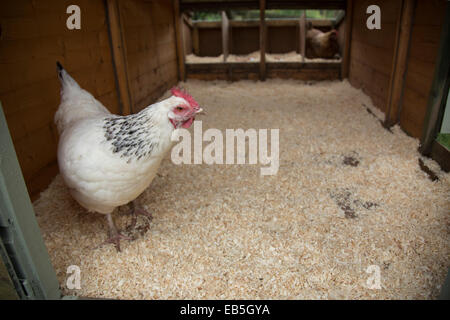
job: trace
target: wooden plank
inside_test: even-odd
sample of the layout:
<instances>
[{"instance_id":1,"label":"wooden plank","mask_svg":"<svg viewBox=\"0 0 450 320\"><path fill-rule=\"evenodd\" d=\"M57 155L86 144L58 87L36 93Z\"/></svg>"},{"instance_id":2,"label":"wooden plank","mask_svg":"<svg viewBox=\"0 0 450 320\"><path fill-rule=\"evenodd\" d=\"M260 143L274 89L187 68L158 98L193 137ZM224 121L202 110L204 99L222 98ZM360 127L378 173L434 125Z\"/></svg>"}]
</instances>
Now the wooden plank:
<instances>
[{"instance_id":1,"label":"wooden plank","mask_svg":"<svg viewBox=\"0 0 450 320\"><path fill-rule=\"evenodd\" d=\"M352 41L356 40L360 42L369 43L374 46L391 50L393 50L396 43L396 34L398 27L398 23L386 23L382 24L382 29L378 32L367 28L365 19L356 19L352 24L351 42Z\"/></svg>"},{"instance_id":2,"label":"wooden plank","mask_svg":"<svg viewBox=\"0 0 450 320\"><path fill-rule=\"evenodd\" d=\"M346 31L345 37L343 53L341 69L341 76L343 79L348 78L349 74L350 66L351 42L352 34L353 12L353 0L347 0L347 3L345 17L345 33Z\"/></svg>"},{"instance_id":3,"label":"wooden plank","mask_svg":"<svg viewBox=\"0 0 450 320\"><path fill-rule=\"evenodd\" d=\"M199 33L199 29L194 23L193 34L192 32L192 37L193 53L198 56L199 55L200 47L199 42L200 44Z\"/></svg>"},{"instance_id":4,"label":"wooden plank","mask_svg":"<svg viewBox=\"0 0 450 320\"><path fill-rule=\"evenodd\" d=\"M299 37L300 35L299 41L300 49L300 53L302 57L302 62L306 61L305 60L306 48L306 31L307 33L306 26L306 16L305 12L303 12L300 18L299 23Z\"/></svg>"},{"instance_id":5,"label":"wooden plank","mask_svg":"<svg viewBox=\"0 0 450 320\"><path fill-rule=\"evenodd\" d=\"M266 37L267 33L265 19L265 14L266 0L259 0L260 14L260 24L259 28L260 42L260 81L264 81L266 77L266 61L265 57L266 49Z\"/></svg>"},{"instance_id":6,"label":"wooden plank","mask_svg":"<svg viewBox=\"0 0 450 320\"><path fill-rule=\"evenodd\" d=\"M368 65L373 69L390 76L392 68L393 50L389 50L384 48L376 47L368 43L361 42L354 39L353 38L351 42L350 59L351 61L356 60ZM344 58L343 61L344 64Z\"/></svg>"},{"instance_id":7,"label":"wooden plank","mask_svg":"<svg viewBox=\"0 0 450 320\"><path fill-rule=\"evenodd\" d=\"M273 69L284 70L282 69L291 70L302 70L306 69L321 70L339 70L341 62L335 62L329 61L331 62L304 62L306 63L298 62L266 62L267 69Z\"/></svg>"},{"instance_id":8,"label":"wooden plank","mask_svg":"<svg viewBox=\"0 0 450 320\"><path fill-rule=\"evenodd\" d=\"M267 62L266 76L269 78L289 78L301 80L331 80L338 79L340 74L340 63L332 62L326 62L322 63L312 62L305 63L297 62ZM190 79L213 80L227 80L235 81L245 79L256 80L259 76L259 63L250 63L228 62L226 63L208 63L186 64L187 76Z\"/></svg>"},{"instance_id":9,"label":"wooden plank","mask_svg":"<svg viewBox=\"0 0 450 320\"><path fill-rule=\"evenodd\" d=\"M377 106L380 110L384 111L384 107L386 106L389 82L389 76L377 70L372 68L372 65L368 65L366 61L362 61L352 58L350 65L351 72L351 76L349 80L352 85L358 88L362 88L365 93L369 95L372 99L375 106Z\"/></svg>"},{"instance_id":10,"label":"wooden plank","mask_svg":"<svg viewBox=\"0 0 450 320\"><path fill-rule=\"evenodd\" d=\"M310 81L338 80L340 76L340 72L339 68L334 70L288 70L290 71L282 70L283 71L277 70L267 70L267 77L270 78L293 79L297 80Z\"/></svg>"},{"instance_id":11,"label":"wooden plank","mask_svg":"<svg viewBox=\"0 0 450 320\"><path fill-rule=\"evenodd\" d=\"M384 124L386 127L390 127L398 123L400 115L402 94L403 94L405 79L409 46L411 35L412 22L414 13L415 4L415 0L404 0L399 23L399 30L396 42L397 43L394 56L394 60L391 77L391 82L389 88L386 116Z\"/></svg>"},{"instance_id":12,"label":"wooden plank","mask_svg":"<svg viewBox=\"0 0 450 320\"><path fill-rule=\"evenodd\" d=\"M23 138L18 140L14 143L16 151L22 170L25 180L28 181L44 167L55 160L55 156L57 147L57 142L55 141L51 127L49 125L36 130L31 134L27 135Z\"/></svg>"},{"instance_id":13,"label":"wooden plank","mask_svg":"<svg viewBox=\"0 0 450 320\"><path fill-rule=\"evenodd\" d=\"M270 19L266 21L266 26L271 27L285 27L289 26L293 27L298 25L298 19ZM231 27L243 27L241 28L250 27L259 27L259 20L231 20L230 23ZM212 29L221 27L221 21L193 21L192 25L202 29L212 28ZM332 27L334 21L330 19L307 19L306 18L307 22L311 22L314 27Z\"/></svg>"},{"instance_id":14,"label":"wooden plank","mask_svg":"<svg viewBox=\"0 0 450 320\"><path fill-rule=\"evenodd\" d=\"M121 111L124 116L132 112L132 103L128 78L126 60L125 56L126 56L120 21L119 9L117 0L107 0L106 5L107 5L108 27L109 28L111 45L113 56L113 60L118 86L118 93L121 106Z\"/></svg>"},{"instance_id":15,"label":"wooden plank","mask_svg":"<svg viewBox=\"0 0 450 320\"><path fill-rule=\"evenodd\" d=\"M222 36L222 47L223 61L226 62L229 52L229 31L230 27L229 24L229 20L226 13L223 11L221 12L222 20L221 26Z\"/></svg>"},{"instance_id":16,"label":"wooden plank","mask_svg":"<svg viewBox=\"0 0 450 320\"><path fill-rule=\"evenodd\" d=\"M421 66L413 64L415 59L409 59L407 73L405 81L405 90L411 90L415 91L420 94L426 98L429 94L433 80L433 73L425 74L425 75L421 72L417 72L423 68ZM428 64L425 66L432 70L436 69L435 68L435 64Z\"/></svg>"},{"instance_id":17,"label":"wooden plank","mask_svg":"<svg viewBox=\"0 0 450 320\"><path fill-rule=\"evenodd\" d=\"M434 64L436 60L439 44L439 38L441 31L441 26L414 25L411 38L411 43L410 47L409 56L412 57Z\"/></svg>"},{"instance_id":18,"label":"wooden plank","mask_svg":"<svg viewBox=\"0 0 450 320\"><path fill-rule=\"evenodd\" d=\"M403 98L403 104L408 107L401 111L400 124L403 130L413 137L420 138L421 134L423 130L423 124L426 113L427 98L418 92L411 90L405 90Z\"/></svg>"},{"instance_id":19,"label":"wooden plank","mask_svg":"<svg viewBox=\"0 0 450 320\"><path fill-rule=\"evenodd\" d=\"M306 63L298 62L266 62L267 68L292 69L315 69L319 70L328 69L340 69L340 62L330 61L324 62L304 62ZM191 71L200 70L205 71L210 70L213 72L220 69L222 71L229 66L233 68L239 68L245 70L257 70L258 62L222 62L220 63L190 63L186 65L186 69L191 72Z\"/></svg>"},{"instance_id":20,"label":"wooden plank","mask_svg":"<svg viewBox=\"0 0 450 320\"><path fill-rule=\"evenodd\" d=\"M27 181L27 186L31 200L34 201L39 197L40 193L44 191L49 185L58 173L59 169L57 161L55 161L39 170L34 176Z\"/></svg>"},{"instance_id":21,"label":"wooden plank","mask_svg":"<svg viewBox=\"0 0 450 320\"><path fill-rule=\"evenodd\" d=\"M173 0L174 18L175 31L176 39L176 51L178 66L178 80L183 81L185 80L185 53L183 47L183 40L182 27L183 19L180 13L180 0Z\"/></svg>"},{"instance_id":22,"label":"wooden plank","mask_svg":"<svg viewBox=\"0 0 450 320\"><path fill-rule=\"evenodd\" d=\"M258 9L258 2L254 0L220 0L212 1L208 0L204 1L200 0L182 0L181 7L182 11L187 11L191 10L193 11L212 10L217 11L229 9L239 10ZM345 0L304 0L300 1L296 0L269 0L267 6L268 9L341 9L345 8Z\"/></svg>"},{"instance_id":23,"label":"wooden plank","mask_svg":"<svg viewBox=\"0 0 450 320\"><path fill-rule=\"evenodd\" d=\"M222 73L227 72L228 69L231 68L235 70L242 70L252 72L259 72L259 63L248 63L230 62L225 63L200 63L196 64L192 63L187 64L186 67L188 74L201 73Z\"/></svg>"},{"instance_id":24,"label":"wooden plank","mask_svg":"<svg viewBox=\"0 0 450 320\"><path fill-rule=\"evenodd\" d=\"M233 53L234 52L233 49L234 49L233 44L233 31L232 31L233 29L231 25L231 21L229 21L229 36L228 34L229 38L229 53ZM230 16L229 12L227 12L227 15Z\"/></svg>"},{"instance_id":25,"label":"wooden plank","mask_svg":"<svg viewBox=\"0 0 450 320\"><path fill-rule=\"evenodd\" d=\"M184 23L186 23L186 25L188 25L191 29L193 28L193 24L191 18L186 15L188 14L182 13L182 15Z\"/></svg>"}]
</instances>

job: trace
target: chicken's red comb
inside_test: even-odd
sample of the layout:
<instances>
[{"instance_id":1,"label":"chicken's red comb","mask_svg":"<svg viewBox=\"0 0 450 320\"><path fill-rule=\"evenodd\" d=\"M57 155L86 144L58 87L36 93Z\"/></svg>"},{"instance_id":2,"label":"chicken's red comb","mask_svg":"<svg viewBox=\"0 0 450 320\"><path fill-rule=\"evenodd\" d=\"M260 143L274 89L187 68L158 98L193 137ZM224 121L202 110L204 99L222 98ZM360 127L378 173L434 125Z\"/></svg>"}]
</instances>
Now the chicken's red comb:
<instances>
[{"instance_id":1,"label":"chicken's red comb","mask_svg":"<svg viewBox=\"0 0 450 320\"><path fill-rule=\"evenodd\" d=\"M197 103L193 97L186 92L176 87L174 87L171 89L171 93L175 96L182 98L188 102L193 108L198 108L199 104Z\"/></svg>"}]
</instances>

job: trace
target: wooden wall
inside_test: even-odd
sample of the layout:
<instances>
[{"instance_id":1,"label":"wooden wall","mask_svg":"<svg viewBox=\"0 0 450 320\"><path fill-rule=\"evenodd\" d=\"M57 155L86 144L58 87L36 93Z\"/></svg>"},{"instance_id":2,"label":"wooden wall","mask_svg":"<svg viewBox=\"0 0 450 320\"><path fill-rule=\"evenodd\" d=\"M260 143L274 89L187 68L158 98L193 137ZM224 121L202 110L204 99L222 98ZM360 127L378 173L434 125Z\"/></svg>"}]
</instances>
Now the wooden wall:
<instances>
[{"instance_id":1,"label":"wooden wall","mask_svg":"<svg viewBox=\"0 0 450 320\"><path fill-rule=\"evenodd\" d=\"M199 38L199 56L208 56L212 57L222 55L222 35L220 26L215 28L198 28Z\"/></svg>"},{"instance_id":2,"label":"wooden wall","mask_svg":"<svg viewBox=\"0 0 450 320\"><path fill-rule=\"evenodd\" d=\"M1 69L0 96L21 167L30 194L34 195L45 188L57 172L56 153L58 137L53 118L59 103L59 82L56 75L56 61L59 60L82 86L93 94L113 112L118 112L119 108L115 85L104 5L103 0L81 1L20 1L0 1L0 21L2 28L0 44L0 65ZM71 31L66 28L66 7L71 4L78 4L82 12L82 30Z\"/></svg>"},{"instance_id":3,"label":"wooden wall","mask_svg":"<svg viewBox=\"0 0 450 320\"><path fill-rule=\"evenodd\" d=\"M147 2L140 0L121 0L119 8L121 15L121 22L126 50L126 58L128 66L128 76L133 104L132 108L133 112L138 111L152 103L170 87L177 83L177 59L174 24L174 13L171 1L153 1Z\"/></svg>"},{"instance_id":4,"label":"wooden wall","mask_svg":"<svg viewBox=\"0 0 450 320\"><path fill-rule=\"evenodd\" d=\"M21 167L30 195L34 198L45 189L58 171L56 157L58 135L53 122L53 118L59 104L59 82L56 75L56 61L59 60L84 89L90 92L114 113L119 113L119 104L109 36L105 2L101 0L74 0L48 1L19 0L15 1L0 1L0 22L1 26L0 49L0 96ZM135 109L139 109L155 100L165 90L175 83L177 78L177 67L173 25L172 1L156 1L148 2L134 0L119 2L124 8L122 15L127 54L129 80ZM71 3L81 7L81 30L67 30L66 25L66 9Z\"/></svg>"},{"instance_id":5,"label":"wooden wall","mask_svg":"<svg viewBox=\"0 0 450 320\"><path fill-rule=\"evenodd\" d=\"M253 27L233 27L232 25L231 30L232 37L231 52L229 53L240 55L248 54L259 50L259 26Z\"/></svg>"},{"instance_id":6,"label":"wooden wall","mask_svg":"<svg viewBox=\"0 0 450 320\"><path fill-rule=\"evenodd\" d=\"M299 26L267 26L267 44L266 53L285 53L299 50L298 40L300 36L298 32Z\"/></svg>"},{"instance_id":7,"label":"wooden wall","mask_svg":"<svg viewBox=\"0 0 450 320\"><path fill-rule=\"evenodd\" d=\"M384 112L387 111L389 91L395 51L397 45L397 29L401 18L402 0L359 0L353 2L352 30L349 78L350 83L355 87L360 88L370 96L376 106ZM390 115L395 117L404 131L414 137L421 138L426 114L428 100L432 83L446 4L446 0L416 0L413 15L406 62L406 73L403 79L401 98L398 109L398 114ZM366 8L373 3L379 5L381 10L381 30L369 30L366 26Z\"/></svg>"},{"instance_id":8,"label":"wooden wall","mask_svg":"<svg viewBox=\"0 0 450 320\"><path fill-rule=\"evenodd\" d=\"M410 46L402 105L400 115L400 123L403 129L409 134L415 137L420 138L422 134L428 99L433 79L441 32L445 11L445 0L417 0L412 29L410 42Z\"/></svg>"},{"instance_id":9,"label":"wooden wall","mask_svg":"<svg viewBox=\"0 0 450 320\"><path fill-rule=\"evenodd\" d=\"M396 37L396 30L401 8L401 0L358 0L353 2L352 31L350 58L349 80L352 85L363 90L367 94L371 97L376 106L385 112L387 103ZM366 21L368 16L366 12L367 7L373 4L379 5L381 12L381 30L369 30L366 26Z\"/></svg>"}]
</instances>

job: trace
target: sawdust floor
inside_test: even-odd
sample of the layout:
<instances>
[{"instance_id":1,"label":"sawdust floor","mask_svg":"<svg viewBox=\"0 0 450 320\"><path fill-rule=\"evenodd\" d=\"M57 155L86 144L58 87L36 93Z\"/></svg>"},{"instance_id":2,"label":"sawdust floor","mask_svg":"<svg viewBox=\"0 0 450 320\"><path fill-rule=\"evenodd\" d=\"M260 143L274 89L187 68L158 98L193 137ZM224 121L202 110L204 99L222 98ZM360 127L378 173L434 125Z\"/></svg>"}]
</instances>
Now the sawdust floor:
<instances>
[{"instance_id":1,"label":"sawdust floor","mask_svg":"<svg viewBox=\"0 0 450 320\"><path fill-rule=\"evenodd\" d=\"M203 128L280 128L280 168L276 176L260 176L260 165L174 165L167 156L151 186L138 199L153 215L153 221L140 220L138 229L129 231L138 239L122 242L122 252L118 253L112 245L91 249L106 239L107 228L105 216L85 212L70 196L59 176L34 204L41 229L64 293L83 296L131 299L235 299L239 298L260 299L362 299L437 298L450 263L449 227L450 217L450 176L440 171L435 161L423 159L425 165L435 172L440 180L432 182L419 166L418 140L409 137L396 127L390 132L384 129L374 115L383 117L367 96L344 81L309 84L294 81L270 80L263 83L246 81L234 83L189 81L184 85L206 110L207 114L203 119ZM78 265L81 270L81 290L67 290L66 285L66 270L69 265ZM118 225L123 229L132 222L124 207L115 213ZM367 284L378 268L380 272L381 289L369 289Z\"/></svg>"}]
</instances>

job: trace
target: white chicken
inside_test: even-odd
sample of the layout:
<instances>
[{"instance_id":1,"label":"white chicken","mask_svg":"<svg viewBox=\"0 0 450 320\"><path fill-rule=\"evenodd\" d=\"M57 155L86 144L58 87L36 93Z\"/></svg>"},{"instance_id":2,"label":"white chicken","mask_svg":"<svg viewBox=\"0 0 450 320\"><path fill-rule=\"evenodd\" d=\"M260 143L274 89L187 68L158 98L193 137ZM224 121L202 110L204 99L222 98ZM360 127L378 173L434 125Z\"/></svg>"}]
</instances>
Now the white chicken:
<instances>
[{"instance_id":1,"label":"white chicken","mask_svg":"<svg viewBox=\"0 0 450 320\"><path fill-rule=\"evenodd\" d=\"M132 202L134 213L149 215L145 210L135 208L133 201L149 186L155 176L162 159L172 145L171 138L173 131L181 127L186 128L190 127L196 115L202 111L198 104L190 95L175 88L171 90L172 96L165 100L147 107L138 113L126 116L113 115L88 92L80 87L61 65L57 62L57 70L61 85L61 103L55 115L55 120L60 136L58 148L58 161L60 172L74 199L88 211L106 214L111 237L105 242L114 243L120 252L120 239L129 239L118 231L111 215L115 208Z\"/></svg>"}]
</instances>

